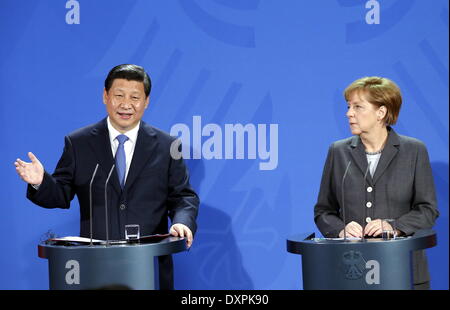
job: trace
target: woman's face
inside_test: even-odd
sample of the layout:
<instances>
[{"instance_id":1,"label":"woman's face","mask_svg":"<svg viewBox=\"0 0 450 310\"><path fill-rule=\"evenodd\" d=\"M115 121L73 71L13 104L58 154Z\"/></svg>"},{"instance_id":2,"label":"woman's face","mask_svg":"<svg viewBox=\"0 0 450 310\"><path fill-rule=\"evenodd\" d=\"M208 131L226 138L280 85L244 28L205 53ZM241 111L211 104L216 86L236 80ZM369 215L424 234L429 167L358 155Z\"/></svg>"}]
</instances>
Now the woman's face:
<instances>
[{"instance_id":1,"label":"woman's face","mask_svg":"<svg viewBox=\"0 0 450 310\"><path fill-rule=\"evenodd\" d=\"M354 92L351 96L348 102L348 110L346 114L349 120L350 129L353 135L359 135L372 132L375 128L379 128L386 113L386 106L378 107L372 104L365 99L364 93Z\"/></svg>"}]
</instances>

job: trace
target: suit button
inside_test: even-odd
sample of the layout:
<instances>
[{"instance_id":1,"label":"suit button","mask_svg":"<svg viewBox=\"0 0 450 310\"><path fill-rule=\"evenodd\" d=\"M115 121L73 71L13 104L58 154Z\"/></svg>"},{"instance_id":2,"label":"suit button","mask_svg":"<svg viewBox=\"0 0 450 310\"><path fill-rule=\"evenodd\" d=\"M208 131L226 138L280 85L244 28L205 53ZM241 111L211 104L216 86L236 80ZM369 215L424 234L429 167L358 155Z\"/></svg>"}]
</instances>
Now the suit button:
<instances>
[{"instance_id":1,"label":"suit button","mask_svg":"<svg viewBox=\"0 0 450 310\"><path fill-rule=\"evenodd\" d=\"M368 193L372 192L373 188L371 187L367 187L367 192L370 192Z\"/></svg>"},{"instance_id":2,"label":"suit button","mask_svg":"<svg viewBox=\"0 0 450 310\"><path fill-rule=\"evenodd\" d=\"M367 223L371 222L371 218L369 217L367 217L366 220Z\"/></svg>"},{"instance_id":3,"label":"suit button","mask_svg":"<svg viewBox=\"0 0 450 310\"><path fill-rule=\"evenodd\" d=\"M126 208L125 204L121 204L120 206L120 210L122 210L122 211L126 209Z\"/></svg>"},{"instance_id":4,"label":"suit button","mask_svg":"<svg viewBox=\"0 0 450 310\"><path fill-rule=\"evenodd\" d=\"M371 208L372 207L372 203L371 202L367 202L366 205L367 208Z\"/></svg>"}]
</instances>

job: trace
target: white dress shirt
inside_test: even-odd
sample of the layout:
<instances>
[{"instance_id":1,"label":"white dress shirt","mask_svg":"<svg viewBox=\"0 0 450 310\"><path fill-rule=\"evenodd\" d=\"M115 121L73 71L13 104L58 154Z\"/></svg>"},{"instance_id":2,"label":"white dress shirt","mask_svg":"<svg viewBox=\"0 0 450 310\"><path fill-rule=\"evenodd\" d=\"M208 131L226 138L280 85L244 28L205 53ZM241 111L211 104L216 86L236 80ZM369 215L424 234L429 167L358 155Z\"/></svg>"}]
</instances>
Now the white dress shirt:
<instances>
[{"instance_id":1,"label":"white dress shirt","mask_svg":"<svg viewBox=\"0 0 450 310\"><path fill-rule=\"evenodd\" d=\"M128 140L124 144L124 148L126 159L126 163L125 182L127 177L130 166L134 152L135 147L138 133L140 125L140 121L139 124L132 129L122 134L127 136ZM109 116L107 118L107 124L109 133L109 137L113 156L114 158L117 151L119 143L116 137L123 133L121 133L112 126Z\"/></svg>"},{"instance_id":2,"label":"white dress shirt","mask_svg":"<svg viewBox=\"0 0 450 310\"><path fill-rule=\"evenodd\" d=\"M372 177L373 177L379 161L381 156L381 153L377 153L379 154L366 154L367 160L370 167L370 173Z\"/></svg>"}]
</instances>

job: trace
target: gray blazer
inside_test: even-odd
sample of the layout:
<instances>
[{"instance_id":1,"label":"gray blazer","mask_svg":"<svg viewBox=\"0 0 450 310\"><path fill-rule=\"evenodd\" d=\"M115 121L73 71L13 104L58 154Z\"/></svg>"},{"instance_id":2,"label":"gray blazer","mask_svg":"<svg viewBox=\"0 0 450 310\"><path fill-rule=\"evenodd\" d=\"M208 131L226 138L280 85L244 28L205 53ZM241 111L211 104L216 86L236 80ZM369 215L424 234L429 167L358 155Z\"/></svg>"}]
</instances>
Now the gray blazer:
<instances>
[{"instance_id":1,"label":"gray blazer","mask_svg":"<svg viewBox=\"0 0 450 310\"><path fill-rule=\"evenodd\" d=\"M368 172L365 181L364 176L367 170L368 164L364 146L359 136L355 136L335 142L330 146L324 168L317 202L314 209L314 220L321 233L326 237L337 237L345 225L342 218L342 180L347 164L351 161L344 184L345 211L346 223L354 221L364 227L369 220L393 218L395 227L407 235L412 234L418 230L433 227L438 214L434 183L427 150L422 142L414 138L398 135L392 128L388 127L388 138L377 167L373 177ZM421 283L429 281L429 275L425 251L416 251L413 255L414 283Z\"/></svg>"}]
</instances>

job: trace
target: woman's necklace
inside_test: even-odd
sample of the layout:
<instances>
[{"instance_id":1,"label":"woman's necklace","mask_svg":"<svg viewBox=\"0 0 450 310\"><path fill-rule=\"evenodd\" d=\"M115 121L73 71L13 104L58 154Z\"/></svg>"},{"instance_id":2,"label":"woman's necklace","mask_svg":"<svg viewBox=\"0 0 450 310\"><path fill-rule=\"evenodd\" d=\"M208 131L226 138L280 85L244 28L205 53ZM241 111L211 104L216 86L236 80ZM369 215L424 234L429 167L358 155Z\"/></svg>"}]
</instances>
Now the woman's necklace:
<instances>
[{"instance_id":1,"label":"woman's necklace","mask_svg":"<svg viewBox=\"0 0 450 310\"><path fill-rule=\"evenodd\" d=\"M380 150L374 152L370 152L366 151L364 152L368 155L376 155L381 154L384 148L383 146Z\"/></svg>"}]
</instances>

